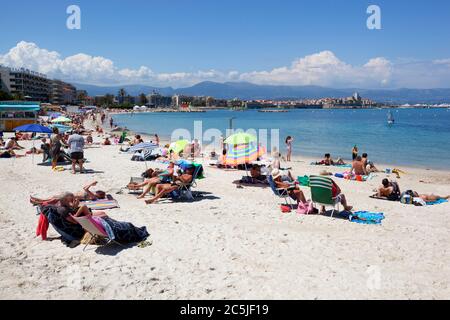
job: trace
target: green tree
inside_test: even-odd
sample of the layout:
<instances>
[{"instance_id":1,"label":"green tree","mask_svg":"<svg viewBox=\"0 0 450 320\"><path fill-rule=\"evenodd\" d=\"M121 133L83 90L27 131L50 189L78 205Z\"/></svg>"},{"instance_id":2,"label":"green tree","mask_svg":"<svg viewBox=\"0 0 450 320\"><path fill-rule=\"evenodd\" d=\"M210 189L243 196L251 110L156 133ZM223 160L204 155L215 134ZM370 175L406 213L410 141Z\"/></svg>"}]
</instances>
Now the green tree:
<instances>
[{"instance_id":1,"label":"green tree","mask_svg":"<svg viewBox=\"0 0 450 320\"><path fill-rule=\"evenodd\" d=\"M148 101L148 100L145 94L143 93L142 92L139 96L139 104L142 105L146 105Z\"/></svg>"},{"instance_id":2,"label":"green tree","mask_svg":"<svg viewBox=\"0 0 450 320\"><path fill-rule=\"evenodd\" d=\"M13 97L14 100L23 101L25 99L23 94L22 92L18 92L14 94Z\"/></svg>"},{"instance_id":3,"label":"green tree","mask_svg":"<svg viewBox=\"0 0 450 320\"><path fill-rule=\"evenodd\" d=\"M12 100L13 98L9 93L4 91L0 90L0 100Z\"/></svg>"}]
</instances>

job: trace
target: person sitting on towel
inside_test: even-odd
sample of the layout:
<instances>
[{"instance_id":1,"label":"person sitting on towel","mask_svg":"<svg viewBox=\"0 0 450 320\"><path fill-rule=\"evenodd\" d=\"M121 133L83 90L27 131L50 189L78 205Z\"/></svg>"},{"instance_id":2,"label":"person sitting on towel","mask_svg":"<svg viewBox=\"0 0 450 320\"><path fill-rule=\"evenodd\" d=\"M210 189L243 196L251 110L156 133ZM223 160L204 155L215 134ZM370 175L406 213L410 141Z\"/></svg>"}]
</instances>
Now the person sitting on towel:
<instances>
[{"instance_id":1,"label":"person sitting on towel","mask_svg":"<svg viewBox=\"0 0 450 320\"><path fill-rule=\"evenodd\" d=\"M398 201L400 198L400 194L401 194L399 186L397 182L394 182L390 181L386 178L382 180L382 186L380 186L376 195L378 197L382 198L386 198L389 200L394 201Z\"/></svg>"},{"instance_id":2,"label":"person sitting on towel","mask_svg":"<svg viewBox=\"0 0 450 320\"><path fill-rule=\"evenodd\" d=\"M355 175L359 175L364 176L362 175L367 175L367 172L363 161L361 156L357 156L353 162L352 167L352 173Z\"/></svg>"}]
</instances>

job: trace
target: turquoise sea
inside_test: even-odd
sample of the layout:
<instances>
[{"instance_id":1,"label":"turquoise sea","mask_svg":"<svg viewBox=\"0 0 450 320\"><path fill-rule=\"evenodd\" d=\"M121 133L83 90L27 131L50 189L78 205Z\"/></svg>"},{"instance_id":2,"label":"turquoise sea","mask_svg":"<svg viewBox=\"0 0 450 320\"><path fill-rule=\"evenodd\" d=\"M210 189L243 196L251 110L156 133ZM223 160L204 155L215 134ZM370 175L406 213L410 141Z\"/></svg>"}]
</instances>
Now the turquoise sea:
<instances>
[{"instance_id":1,"label":"turquoise sea","mask_svg":"<svg viewBox=\"0 0 450 320\"><path fill-rule=\"evenodd\" d=\"M392 110L396 123L390 127L387 123L387 109L353 110L303 110L297 109L284 113L261 113L256 110L238 111L219 110L202 113L142 113L114 115L114 119L117 124L136 132L151 134L157 133L164 138L169 138L176 128L185 128L193 134L194 121L202 121L203 131L212 128L217 128L225 134L230 118L234 117L233 129L267 129L270 143L270 129L279 129L280 151L285 152L284 138L290 134L294 139L293 154L319 158L328 152L334 156L350 159L353 145L357 145L361 154L366 151L373 162L393 165L405 165L438 169L450 169L450 109L398 109Z\"/></svg>"}]
</instances>

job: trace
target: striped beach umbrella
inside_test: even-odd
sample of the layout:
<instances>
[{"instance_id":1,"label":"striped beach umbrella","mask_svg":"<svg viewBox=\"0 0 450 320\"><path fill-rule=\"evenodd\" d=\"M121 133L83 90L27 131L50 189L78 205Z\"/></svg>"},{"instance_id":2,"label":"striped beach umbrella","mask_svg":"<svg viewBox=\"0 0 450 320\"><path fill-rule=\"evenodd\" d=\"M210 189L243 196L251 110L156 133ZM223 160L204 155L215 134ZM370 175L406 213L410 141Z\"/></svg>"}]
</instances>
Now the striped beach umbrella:
<instances>
[{"instance_id":1,"label":"striped beach umbrella","mask_svg":"<svg viewBox=\"0 0 450 320\"><path fill-rule=\"evenodd\" d=\"M234 166L244 164L248 164L252 162L258 160L256 159L266 153L266 147L259 146L255 143L249 143L247 144L228 145L228 148L224 163L225 165Z\"/></svg>"},{"instance_id":2,"label":"striped beach umbrella","mask_svg":"<svg viewBox=\"0 0 450 320\"><path fill-rule=\"evenodd\" d=\"M233 145L248 144L255 142L257 142L257 138L250 134L241 132L229 136L225 141L225 144Z\"/></svg>"},{"instance_id":3,"label":"striped beach umbrella","mask_svg":"<svg viewBox=\"0 0 450 320\"><path fill-rule=\"evenodd\" d=\"M149 142L143 142L131 147L128 152L135 152L143 150L152 150L158 147L157 145Z\"/></svg>"}]
</instances>

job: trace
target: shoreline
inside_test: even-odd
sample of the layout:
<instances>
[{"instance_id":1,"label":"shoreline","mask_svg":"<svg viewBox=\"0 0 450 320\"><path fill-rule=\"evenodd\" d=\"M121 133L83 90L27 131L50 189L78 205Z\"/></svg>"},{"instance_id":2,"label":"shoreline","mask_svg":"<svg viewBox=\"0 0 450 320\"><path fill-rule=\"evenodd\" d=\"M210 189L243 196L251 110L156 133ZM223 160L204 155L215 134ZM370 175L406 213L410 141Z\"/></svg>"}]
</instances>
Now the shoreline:
<instances>
[{"instance_id":1,"label":"shoreline","mask_svg":"<svg viewBox=\"0 0 450 320\"><path fill-rule=\"evenodd\" d=\"M399 168L403 167L426 171L436 171L441 172L444 174L450 172L450 165L448 168L438 167L431 167L425 166L418 164L403 164L399 163L395 164L391 163L389 164L385 162L378 162L374 164L378 168ZM292 156L294 160L307 163L318 161L322 159L323 155L318 155L317 157L305 155L301 155L301 153L295 151L298 148L294 148ZM139 134L146 141L150 141L154 139L154 135L143 132L139 132L128 129L127 135L134 135ZM111 128L106 124L111 116L123 114L124 113L113 113L109 112L106 123L102 127L105 133L107 132L111 132ZM159 136L161 144L163 146L172 142L169 136ZM340 157L347 163L351 163L353 161L349 158ZM212 150L205 150L206 152L210 152ZM338 158L337 156L333 155L333 158ZM112 132L113 135L116 132ZM281 156L284 156L283 152Z\"/></svg>"}]
</instances>

